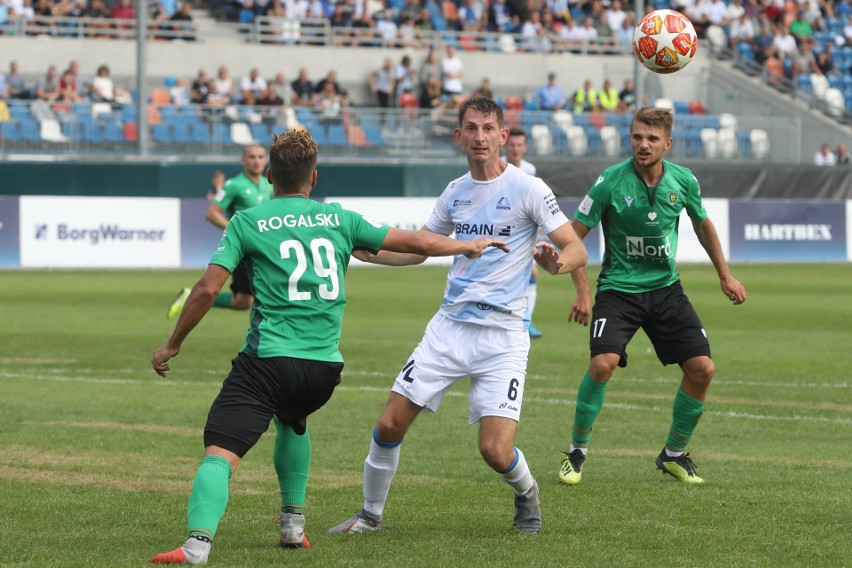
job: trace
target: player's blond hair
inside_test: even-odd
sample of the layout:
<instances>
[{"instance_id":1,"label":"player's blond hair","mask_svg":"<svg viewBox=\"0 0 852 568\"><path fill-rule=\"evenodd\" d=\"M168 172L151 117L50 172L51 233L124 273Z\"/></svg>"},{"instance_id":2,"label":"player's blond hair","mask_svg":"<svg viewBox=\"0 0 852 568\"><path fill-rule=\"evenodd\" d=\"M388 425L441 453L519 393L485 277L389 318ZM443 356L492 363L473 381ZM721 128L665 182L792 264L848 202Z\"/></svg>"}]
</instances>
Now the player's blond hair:
<instances>
[{"instance_id":1,"label":"player's blond hair","mask_svg":"<svg viewBox=\"0 0 852 568\"><path fill-rule=\"evenodd\" d=\"M273 136L273 142L270 148L269 165L271 181L276 189L286 193L297 193L310 184L317 163L318 147L308 131L302 130L289 132Z\"/></svg>"},{"instance_id":2,"label":"player's blond hair","mask_svg":"<svg viewBox=\"0 0 852 568\"><path fill-rule=\"evenodd\" d=\"M661 129L665 134L666 138L670 138L673 126L673 113L671 109L658 107L643 107L636 112L631 123L631 132L633 123L639 122L651 127Z\"/></svg>"}]
</instances>

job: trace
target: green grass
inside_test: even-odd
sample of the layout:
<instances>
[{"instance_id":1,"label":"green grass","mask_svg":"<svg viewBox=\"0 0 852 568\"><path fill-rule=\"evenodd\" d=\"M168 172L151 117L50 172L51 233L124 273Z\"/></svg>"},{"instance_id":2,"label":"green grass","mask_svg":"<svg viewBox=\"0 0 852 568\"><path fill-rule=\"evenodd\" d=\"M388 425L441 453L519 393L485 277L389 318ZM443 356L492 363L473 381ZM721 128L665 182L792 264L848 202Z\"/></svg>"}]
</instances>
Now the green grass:
<instances>
[{"instance_id":1,"label":"green grass","mask_svg":"<svg viewBox=\"0 0 852 568\"><path fill-rule=\"evenodd\" d=\"M362 468L371 432L396 372L406 360L440 301L445 270L438 268L352 270L346 281L349 302L341 344L347 363L343 381L330 403L311 418L313 461L308 492L308 552L276 549L278 494L271 458L273 436L267 434L246 458L231 483L231 499L211 557L212 566L466 566L848 566L852 502L852 381L852 264L736 265L734 271L750 291L747 304L733 308L721 293L709 266L682 266L684 285L710 334L717 370L704 417L690 447L706 485L689 488L655 472L653 463L668 430L679 370L660 366L641 332L629 346L630 367L616 371L595 431L581 486L560 486L555 475L569 436L576 388L588 362L587 329L566 322L573 291L569 277L542 277L535 322L546 335L532 344L523 418L516 438L541 486L544 528L537 538L511 533L512 493L478 456L475 427L467 427L466 383L452 390L436 415L422 415L407 436L380 534L340 538L324 532L360 508ZM201 431L210 404L243 337L247 314L216 310L191 334L166 381L149 369L150 354L172 331L164 310L177 289L194 281L200 272L11 271L0 274L0 501L0 566L144 566L149 555L174 547L184 539L186 499L202 448Z\"/></svg>"}]
</instances>

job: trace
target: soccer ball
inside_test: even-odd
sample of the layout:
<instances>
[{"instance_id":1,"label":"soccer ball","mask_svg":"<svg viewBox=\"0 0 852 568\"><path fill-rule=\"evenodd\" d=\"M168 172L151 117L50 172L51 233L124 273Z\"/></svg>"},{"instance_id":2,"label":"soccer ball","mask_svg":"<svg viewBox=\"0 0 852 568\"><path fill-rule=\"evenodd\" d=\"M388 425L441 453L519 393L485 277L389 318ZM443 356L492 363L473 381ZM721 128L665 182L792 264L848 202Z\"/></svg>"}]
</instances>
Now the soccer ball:
<instances>
[{"instance_id":1,"label":"soccer ball","mask_svg":"<svg viewBox=\"0 0 852 568\"><path fill-rule=\"evenodd\" d=\"M686 16L676 11L667 9L661 9L648 13L636 26L633 37L633 50L636 57L646 68L656 73L666 74L675 72L686 66L695 55L698 43L698 39L693 25Z\"/></svg>"}]
</instances>

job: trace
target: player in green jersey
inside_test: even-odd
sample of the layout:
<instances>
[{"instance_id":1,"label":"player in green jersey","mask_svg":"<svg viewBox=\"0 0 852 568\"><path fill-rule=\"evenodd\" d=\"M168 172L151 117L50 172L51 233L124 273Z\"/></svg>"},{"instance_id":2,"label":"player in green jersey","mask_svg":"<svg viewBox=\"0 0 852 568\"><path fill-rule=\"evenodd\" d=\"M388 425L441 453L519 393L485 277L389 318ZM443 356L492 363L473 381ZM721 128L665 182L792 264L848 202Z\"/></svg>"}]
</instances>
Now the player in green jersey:
<instances>
[{"instance_id":1,"label":"player in green jersey","mask_svg":"<svg viewBox=\"0 0 852 568\"><path fill-rule=\"evenodd\" d=\"M254 207L271 199L273 195L273 188L264 175L267 163L265 148L257 143L244 147L241 161L243 168L243 172L227 181L214 197L205 214L205 218L214 225L222 229L226 227L229 219L238 211ZM244 262L235 268L232 275L231 292L221 293L214 302L214 307L245 310L250 308L254 299L254 292L251 273L252 267L249 262ZM190 288L184 288L170 305L167 314L170 320L180 312L190 292Z\"/></svg>"},{"instance_id":2,"label":"player in green jersey","mask_svg":"<svg viewBox=\"0 0 852 568\"><path fill-rule=\"evenodd\" d=\"M714 366L706 333L693 307L683 292L675 264L678 239L678 219L682 209L686 210L699 241L715 267L723 293L737 306L746 300L746 289L729 271L717 233L702 204L698 182L689 169L663 160L671 145L672 113L667 109L647 107L636 112L631 125L632 158L604 170L579 207L571 224L582 239L600 223L604 230L605 250L593 310L589 283L582 267L573 272L577 293L569 318L588 326L591 312L590 346L591 362L579 386L570 447L561 465L559 477L563 483L579 484L593 424L603 404L606 386L616 368L627 364L626 346L640 326L644 329L663 365L677 363L682 369L682 381L674 399L673 418L664 448L656 459L657 468L683 482L702 483L702 479L696 475L694 463L684 451L703 412L705 397L714 373Z\"/></svg>"},{"instance_id":3,"label":"player in green jersey","mask_svg":"<svg viewBox=\"0 0 852 568\"><path fill-rule=\"evenodd\" d=\"M508 251L503 242L489 238L457 240L426 231L409 231L378 225L337 204L316 202L308 198L317 181L317 146L307 132L292 132L276 137L270 152L269 180L274 186L275 198L250 209L240 210L232 217L204 275L193 287L170 338L152 354L152 367L161 377L171 370L168 361L179 353L182 342L209 310L229 276L244 258L252 260L256 296L247 337L208 415L204 433L204 454L196 473L188 503L188 538L182 546L149 559L154 564L205 564L228 500L228 481L245 455L274 420L278 431L273 458L282 495L279 547L309 548L304 532L304 496L310 458L310 441L306 431L306 417L327 403L340 379L343 364L338 345L345 302L344 277L353 250L383 250L432 256L464 255L476 259L490 245Z\"/></svg>"}]
</instances>

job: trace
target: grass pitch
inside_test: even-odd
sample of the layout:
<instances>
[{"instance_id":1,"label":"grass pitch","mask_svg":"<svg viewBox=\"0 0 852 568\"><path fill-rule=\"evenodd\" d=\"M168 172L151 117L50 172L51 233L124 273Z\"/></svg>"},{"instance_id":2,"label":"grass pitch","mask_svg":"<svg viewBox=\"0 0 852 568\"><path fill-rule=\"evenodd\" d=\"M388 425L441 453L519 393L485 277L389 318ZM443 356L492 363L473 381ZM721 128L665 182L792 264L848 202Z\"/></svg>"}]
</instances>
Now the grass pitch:
<instances>
[{"instance_id":1,"label":"grass pitch","mask_svg":"<svg viewBox=\"0 0 852 568\"><path fill-rule=\"evenodd\" d=\"M546 335L532 344L523 415L517 438L541 487L544 529L537 537L512 533L512 492L478 456L475 427L467 427L467 383L450 391L437 415L422 415L407 436L380 534L343 537L324 533L360 508L362 469L372 429L394 378L440 303L445 273L441 268L353 269L345 281L349 301L341 345L347 363L343 381L330 403L310 419L314 456L308 491L308 533L311 550L277 550L278 489L271 461L273 436L267 434L247 456L231 483L231 499L211 554L211 566L433 567L694 565L699 566L849 566L852 517L852 354L852 264L734 266L750 295L746 304L735 308L724 298L710 266L682 266L683 283L710 335L717 371L703 419L689 447L706 484L686 487L654 470L654 459L666 438L679 371L659 364L642 332L629 345L630 366L616 371L595 430L581 486L561 486L557 479L558 464L568 443L576 390L588 362L587 328L565 322L573 293L569 277L541 277L535 323ZM213 311L187 340L168 380L157 377L149 367L150 354L173 329L164 313L176 290L197 280L200 271L13 271L0 274L0 472L0 566L141 567L152 554L173 548L184 540L186 500L201 451L201 431L209 408L248 325L246 312Z\"/></svg>"}]
</instances>

